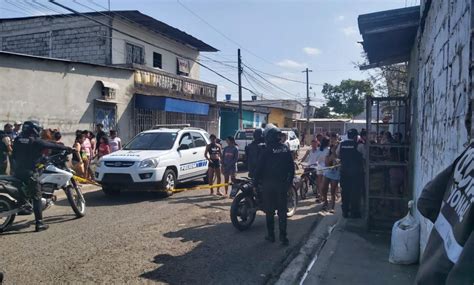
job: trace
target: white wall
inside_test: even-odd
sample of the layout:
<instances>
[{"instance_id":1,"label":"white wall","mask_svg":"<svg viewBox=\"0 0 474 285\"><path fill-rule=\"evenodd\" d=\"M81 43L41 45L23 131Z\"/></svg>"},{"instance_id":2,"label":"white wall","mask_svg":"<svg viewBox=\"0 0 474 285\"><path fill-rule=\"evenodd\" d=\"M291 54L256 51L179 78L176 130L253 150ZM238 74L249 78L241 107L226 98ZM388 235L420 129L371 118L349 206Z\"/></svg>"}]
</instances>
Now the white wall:
<instances>
[{"instance_id":1,"label":"white wall","mask_svg":"<svg viewBox=\"0 0 474 285\"><path fill-rule=\"evenodd\" d=\"M116 83L120 87L117 91L117 119L119 135L126 141L132 136L132 110L131 99L133 95L128 91L133 84L133 71L92 65L64 62L13 55L0 54L0 123L37 119L47 128L59 128L63 135L64 143L72 145L75 129L87 129L92 130L94 123L94 100L101 97L101 85L96 81L103 80Z\"/></svg>"},{"instance_id":2,"label":"white wall","mask_svg":"<svg viewBox=\"0 0 474 285\"><path fill-rule=\"evenodd\" d=\"M409 69L414 88L412 95L413 100L412 149L413 176L414 197L419 197L424 186L446 167L461 153L464 148L463 144L468 141L468 132L464 121L468 115L468 104L472 96L470 87L469 66L472 59L470 55L471 29L471 0L459 0L457 1L433 1L426 19L425 30L421 36L419 45L415 44ZM432 224L418 213L421 224L421 248L424 249Z\"/></svg>"},{"instance_id":3,"label":"white wall","mask_svg":"<svg viewBox=\"0 0 474 285\"><path fill-rule=\"evenodd\" d=\"M196 50L160 35L140 28L136 28L131 24L125 23L121 20L114 19L113 26L119 30L143 39L144 41L140 41L122 33L112 30L112 64L122 64L126 63L125 43L127 42L144 47L145 57L145 65L149 67L153 67L153 51L162 54L162 70L173 74L177 74L177 55L144 42L145 41L169 50L174 51L178 54L183 55L189 58L197 60L199 56L199 51ZM199 80L200 75L199 70L199 65L190 60L191 72L188 77Z\"/></svg>"}]
</instances>

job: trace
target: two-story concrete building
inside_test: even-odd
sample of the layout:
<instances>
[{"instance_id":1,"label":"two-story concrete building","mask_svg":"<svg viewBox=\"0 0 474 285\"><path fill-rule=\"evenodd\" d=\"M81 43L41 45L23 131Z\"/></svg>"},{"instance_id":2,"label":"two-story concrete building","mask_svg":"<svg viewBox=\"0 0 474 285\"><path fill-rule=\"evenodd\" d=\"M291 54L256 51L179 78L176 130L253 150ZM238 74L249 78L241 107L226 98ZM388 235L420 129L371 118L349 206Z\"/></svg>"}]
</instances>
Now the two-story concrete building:
<instances>
[{"instance_id":1,"label":"two-story concrete building","mask_svg":"<svg viewBox=\"0 0 474 285\"><path fill-rule=\"evenodd\" d=\"M130 85L125 86L106 74L92 72L86 76L96 77L98 92L91 102L94 113L81 120L90 128L96 123L101 122L109 128L117 128L123 133L125 127L116 122L130 120L125 136L129 137L156 124L173 123L189 123L194 126L204 128L211 132L217 132L218 113L216 107L217 86L200 81L200 77L198 60L200 52L214 52L218 50L186 33L137 11L108 11L91 13L0 19L0 51L4 52L3 57L8 57L10 61L0 61L0 85L9 85L7 73L18 67L17 76L24 74L28 77L38 69L43 71L48 58L55 59L54 64L62 63L71 69L64 71L64 77L78 71L74 66L102 67L94 69L106 73L107 68L121 68L132 73ZM35 101L25 102L22 110L0 110L0 121L20 120L35 117L45 122L49 121L44 115L34 113L42 103L42 98L57 96L59 105L55 108L66 109L71 107L63 99L72 88L63 80L62 94L49 94L48 90L36 90ZM7 104L14 98L22 100L26 98L21 86L10 87L7 92L0 93L0 99ZM14 55L17 60L28 61L20 68L11 63L11 59ZM127 118L122 118L124 108L119 104L127 104L129 110ZM90 93L79 94L74 90L75 96L79 96L86 102ZM70 130L74 129L73 122L67 119ZM34 57L20 57L19 54L29 55ZM40 82L43 77L32 77ZM126 100L119 96L127 96Z\"/></svg>"}]
</instances>

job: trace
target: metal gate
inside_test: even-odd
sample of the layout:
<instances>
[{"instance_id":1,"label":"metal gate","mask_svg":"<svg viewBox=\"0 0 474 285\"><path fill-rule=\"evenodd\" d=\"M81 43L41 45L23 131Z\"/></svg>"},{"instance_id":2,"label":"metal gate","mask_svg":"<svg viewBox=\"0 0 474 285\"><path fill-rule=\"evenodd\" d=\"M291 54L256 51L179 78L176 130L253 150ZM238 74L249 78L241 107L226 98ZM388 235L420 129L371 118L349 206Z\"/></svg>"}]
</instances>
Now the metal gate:
<instances>
[{"instance_id":1,"label":"metal gate","mask_svg":"<svg viewBox=\"0 0 474 285\"><path fill-rule=\"evenodd\" d=\"M143 131L148 130L159 124L190 124L192 127L201 128L210 133L217 133L218 125L218 119L217 108L210 106L208 115L199 115L182 113L161 111L160 110L136 108L134 110L134 129L135 135Z\"/></svg>"},{"instance_id":2,"label":"metal gate","mask_svg":"<svg viewBox=\"0 0 474 285\"><path fill-rule=\"evenodd\" d=\"M408 156L410 136L409 127L410 112L409 105L409 97L367 97L366 103L368 140L366 144L365 187L365 214L368 230L390 230L394 222L407 214L407 204L411 197L411 192L408 188Z\"/></svg>"}]
</instances>

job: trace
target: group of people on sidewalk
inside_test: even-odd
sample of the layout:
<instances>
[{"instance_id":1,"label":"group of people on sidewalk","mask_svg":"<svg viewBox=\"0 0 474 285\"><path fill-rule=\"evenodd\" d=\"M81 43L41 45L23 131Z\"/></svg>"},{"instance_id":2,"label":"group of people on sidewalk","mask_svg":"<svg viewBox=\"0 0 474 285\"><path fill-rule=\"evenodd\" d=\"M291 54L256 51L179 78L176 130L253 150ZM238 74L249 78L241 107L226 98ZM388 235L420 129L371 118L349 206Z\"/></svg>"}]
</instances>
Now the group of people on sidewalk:
<instances>
[{"instance_id":1,"label":"group of people on sidewalk","mask_svg":"<svg viewBox=\"0 0 474 285\"><path fill-rule=\"evenodd\" d=\"M364 146L367 137L367 133L364 129L359 133L355 128L348 131L347 140L342 140L337 133L319 134L311 141L311 149L307 151L301 161L306 163L305 173L309 178L314 190L316 194L316 203L323 203L323 210L334 213L335 205L339 195L339 184L341 184L342 190L342 209L344 217L360 218L361 214L360 206L364 185L364 161L363 159L365 150ZM329 205L328 196L329 190L331 194L331 202Z\"/></svg>"},{"instance_id":2,"label":"group of people on sidewalk","mask_svg":"<svg viewBox=\"0 0 474 285\"><path fill-rule=\"evenodd\" d=\"M108 135L103 131L104 127L102 123L97 123L95 133L88 130L77 130L75 133L75 139L72 147L74 151L72 155L72 164L73 168L79 176L93 180L93 174L91 167L94 161L98 161L101 157L110 153L122 149L121 139L117 135L117 130L110 130ZM4 130L0 132L0 175L13 174L14 166L14 160L12 156L14 148L14 140L21 134L22 122L17 122L13 125L8 123L4 125ZM65 145L62 141L62 133L57 129L42 129L39 135L40 139L62 145ZM48 149L44 149L41 153L46 156L53 152Z\"/></svg>"},{"instance_id":3,"label":"group of people on sidewalk","mask_svg":"<svg viewBox=\"0 0 474 285\"><path fill-rule=\"evenodd\" d=\"M113 152L120 150L122 147L121 139L117 135L117 130L110 130L108 135L103 131L104 125L100 123L96 125L96 134L88 130L76 130L76 137L73 146L74 151L72 158L73 169L78 173L78 175L89 179L93 179L93 165L102 157Z\"/></svg>"}]
</instances>

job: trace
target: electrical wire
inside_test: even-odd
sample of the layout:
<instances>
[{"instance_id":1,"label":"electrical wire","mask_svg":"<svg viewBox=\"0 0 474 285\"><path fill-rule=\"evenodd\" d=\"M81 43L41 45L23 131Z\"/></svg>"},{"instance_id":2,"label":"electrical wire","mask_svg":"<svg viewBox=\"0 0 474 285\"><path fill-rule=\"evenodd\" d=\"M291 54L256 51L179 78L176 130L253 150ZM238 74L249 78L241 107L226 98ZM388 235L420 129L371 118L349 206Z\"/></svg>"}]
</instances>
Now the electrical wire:
<instances>
[{"instance_id":1,"label":"electrical wire","mask_svg":"<svg viewBox=\"0 0 474 285\"><path fill-rule=\"evenodd\" d=\"M234 40L233 39L222 32L210 23L207 20L200 16L195 12L182 3L180 0L176 0L179 5L180 5L186 10L200 20L207 25L216 32L226 39L239 47L243 50L247 51L248 53L261 60L269 64L274 65L276 65L275 64L258 55L254 53L250 50L244 47L239 43Z\"/></svg>"},{"instance_id":2,"label":"electrical wire","mask_svg":"<svg viewBox=\"0 0 474 285\"><path fill-rule=\"evenodd\" d=\"M298 80L291 79L284 77L275 75L265 72L258 70L245 64L242 64L246 67L254 72L259 73L272 77L291 82L306 84L306 82ZM324 84L310 83L308 84L311 86L324 86Z\"/></svg>"},{"instance_id":3,"label":"electrical wire","mask_svg":"<svg viewBox=\"0 0 474 285\"><path fill-rule=\"evenodd\" d=\"M258 73L250 69L253 72L259 77L270 85L276 88L277 89L282 91L288 95L289 95L296 98L297 96L286 90L282 88L271 82ZM245 63L244 66L246 66Z\"/></svg>"}]
</instances>

